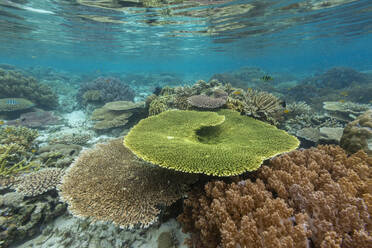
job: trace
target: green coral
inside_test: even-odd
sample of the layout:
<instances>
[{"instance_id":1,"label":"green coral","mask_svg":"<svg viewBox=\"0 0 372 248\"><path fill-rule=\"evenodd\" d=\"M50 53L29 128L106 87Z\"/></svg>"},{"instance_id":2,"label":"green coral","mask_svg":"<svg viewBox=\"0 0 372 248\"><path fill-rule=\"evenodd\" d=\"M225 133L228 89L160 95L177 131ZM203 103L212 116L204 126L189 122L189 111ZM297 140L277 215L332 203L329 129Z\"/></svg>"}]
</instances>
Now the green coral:
<instances>
[{"instance_id":1,"label":"green coral","mask_svg":"<svg viewBox=\"0 0 372 248\"><path fill-rule=\"evenodd\" d=\"M258 169L264 160L281 153L290 151L298 147L299 142L296 138L269 124L241 115L237 112L230 110L221 110L217 112L206 112L173 110L164 112L158 115L141 120L129 133L124 140L124 144L140 158L166 168L192 173L201 173L218 176L231 176Z\"/></svg>"},{"instance_id":2,"label":"green coral","mask_svg":"<svg viewBox=\"0 0 372 248\"><path fill-rule=\"evenodd\" d=\"M0 98L5 98L14 97L25 98L29 100L37 105L42 108L50 109L58 106L58 97L51 89L48 85L38 83L34 78L24 76L22 73L14 71L0 69Z\"/></svg>"},{"instance_id":3,"label":"green coral","mask_svg":"<svg viewBox=\"0 0 372 248\"><path fill-rule=\"evenodd\" d=\"M21 126L15 127L17 126L6 126L1 128L0 129L0 144L17 144L26 148L26 149L30 149L32 146L33 141L38 137L38 131L36 130Z\"/></svg>"},{"instance_id":4,"label":"green coral","mask_svg":"<svg viewBox=\"0 0 372 248\"><path fill-rule=\"evenodd\" d=\"M10 144L12 145L0 145L0 176L8 176L16 174L20 172L23 172L40 169L40 165L38 163L32 162L27 161L26 158L23 159L17 162L12 162L14 159L14 157L17 157L19 151L23 152L22 151L22 147L19 146L15 144Z\"/></svg>"}]
</instances>

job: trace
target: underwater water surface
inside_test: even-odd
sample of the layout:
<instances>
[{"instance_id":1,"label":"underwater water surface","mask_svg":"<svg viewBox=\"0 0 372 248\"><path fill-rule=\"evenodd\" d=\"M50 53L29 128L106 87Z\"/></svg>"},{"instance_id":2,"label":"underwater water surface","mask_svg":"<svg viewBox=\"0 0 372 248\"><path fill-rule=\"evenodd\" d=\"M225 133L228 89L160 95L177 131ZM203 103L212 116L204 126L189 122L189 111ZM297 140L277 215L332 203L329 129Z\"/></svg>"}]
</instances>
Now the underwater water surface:
<instances>
[{"instance_id":1,"label":"underwater water surface","mask_svg":"<svg viewBox=\"0 0 372 248\"><path fill-rule=\"evenodd\" d=\"M372 2L367 0L77 0L0 0L0 247L195 247L200 248L323 247L362 248L372 247L372 42Z\"/></svg>"}]
</instances>

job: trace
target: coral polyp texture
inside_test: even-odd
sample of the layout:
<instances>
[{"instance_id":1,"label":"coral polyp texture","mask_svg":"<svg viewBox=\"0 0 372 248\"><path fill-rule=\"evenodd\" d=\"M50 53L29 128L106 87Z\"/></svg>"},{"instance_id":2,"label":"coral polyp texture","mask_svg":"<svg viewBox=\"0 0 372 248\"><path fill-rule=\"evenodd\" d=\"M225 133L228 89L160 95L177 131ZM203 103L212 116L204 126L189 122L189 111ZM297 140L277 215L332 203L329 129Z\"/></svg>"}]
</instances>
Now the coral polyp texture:
<instances>
[{"instance_id":1,"label":"coral polyp texture","mask_svg":"<svg viewBox=\"0 0 372 248\"><path fill-rule=\"evenodd\" d=\"M24 76L22 73L14 71L0 69L0 98L8 98L12 97L19 98L24 98L34 103L39 107L47 109L51 109L58 106L58 98L57 96L48 85L43 84L39 83L33 78Z\"/></svg>"},{"instance_id":2,"label":"coral polyp texture","mask_svg":"<svg viewBox=\"0 0 372 248\"><path fill-rule=\"evenodd\" d=\"M372 158L362 151L348 156L342 148L335 146L320 146L305 150L299 150L278 156L272 159L268 165L262 166L252 178L231 183L216 181L206 184L204 191L197 189L189 194L189 198L184 203L184 212L177 218L183 225L183 231L193 233L189 242L190 247L201 247L205 248L220 247L228 248L245 247L260 248L273 247L319 247L362 248L372 247L372 222L371 218L372 208L371 182L372 178Z\"/></svg>"},{"instance_id":3,"label":"coral polyp texture","mask_svg":"<svg viewBox=\"0 0 372 248\"><path fill-rule=\"evenodd\" d=\"M84 152L70 168L64 177L60 190L61 196L69 205L69 210L75 215L85 217L91 217L95 220L108 221L112 221L124 228L132 228L136 226L147 227L156 221L160 212L162 207L170 205L183 196L188 188L187 185L196 181L197 177L160 168L147 165L144 161L140 160L129 150L123 146L122 139L115 139L106 144L100 144L93 148Z\"/></svg>"},{"instance_id":4,"label":"coral polyp texture","mask_svg":"<svg viewBox=\"0 0 372 248\"><path fill-rule=\"evenodd\" d=\"M143 119L129 132L124 141L125 145L139 157L147 161L169 169L191 173L200 173L218 176L228 176L241 174L246 171L257 170L264 160L281 153L290 151L298 147L299 141L294 137L271 125L240 114L231 110L221 110L217 112L207 112L171 110Z\"/></svg>"}]
</instances>

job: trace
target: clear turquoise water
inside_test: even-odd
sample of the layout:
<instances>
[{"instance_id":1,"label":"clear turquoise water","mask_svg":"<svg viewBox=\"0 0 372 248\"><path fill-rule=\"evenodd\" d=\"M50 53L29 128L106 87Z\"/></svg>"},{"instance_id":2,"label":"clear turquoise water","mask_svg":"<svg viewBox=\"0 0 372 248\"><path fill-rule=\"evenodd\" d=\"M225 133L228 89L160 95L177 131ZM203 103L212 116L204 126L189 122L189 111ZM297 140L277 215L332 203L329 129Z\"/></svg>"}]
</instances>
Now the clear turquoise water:
<instances>
[{"instance_id":1,"label":"clear turquoise water","mask_svg":"<svg viewBox=\"0 0 372 248\"><path fill-rule=\"evenodd\" d=\"M372 64L372 2L368 0L294 1L216 1L200 0L169 3L165 3L158 7L154 3L145 8L142 3L116 0L99 1L91 0L32 0L0 0L0 62L21 66L48 66L73 72L110 71L133 72L172 72L212 74L244 66L258 66L267 71L279 71L295 73L313 73L328 67L343 65L360 70L370 69Z\"/></svg>"}]
</instances>

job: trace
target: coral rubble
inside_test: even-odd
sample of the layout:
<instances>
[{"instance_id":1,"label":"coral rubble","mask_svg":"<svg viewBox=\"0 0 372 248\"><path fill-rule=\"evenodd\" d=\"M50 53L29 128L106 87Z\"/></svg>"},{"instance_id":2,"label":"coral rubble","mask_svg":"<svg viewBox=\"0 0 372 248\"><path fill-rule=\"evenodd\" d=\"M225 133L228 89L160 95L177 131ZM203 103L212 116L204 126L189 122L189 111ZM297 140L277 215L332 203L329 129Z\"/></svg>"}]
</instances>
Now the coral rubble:
<instances>
[{"instance_id":1,"label":"coral rubble","mask_svg":"<svg viewBox=\"0 0 372 248\"><path fill-rule=\"evenodd\" d=\"M184 203L184 212L177 218L183 225L184 231L193 233L192 238L189 242L190 247L223 247L227 248L244 247L260 248L267 247L333 247L350 248L355 247L366 248L372 246L372 217L371 192L372 158L362 151L356 153L349 157L339 146L319 146L305 150L298 150L273 158L269 164L260 168L252 179L240 180L230 183L215 181L207 183L204 191L195 190Z\"/></svg>"}]
</instances>

